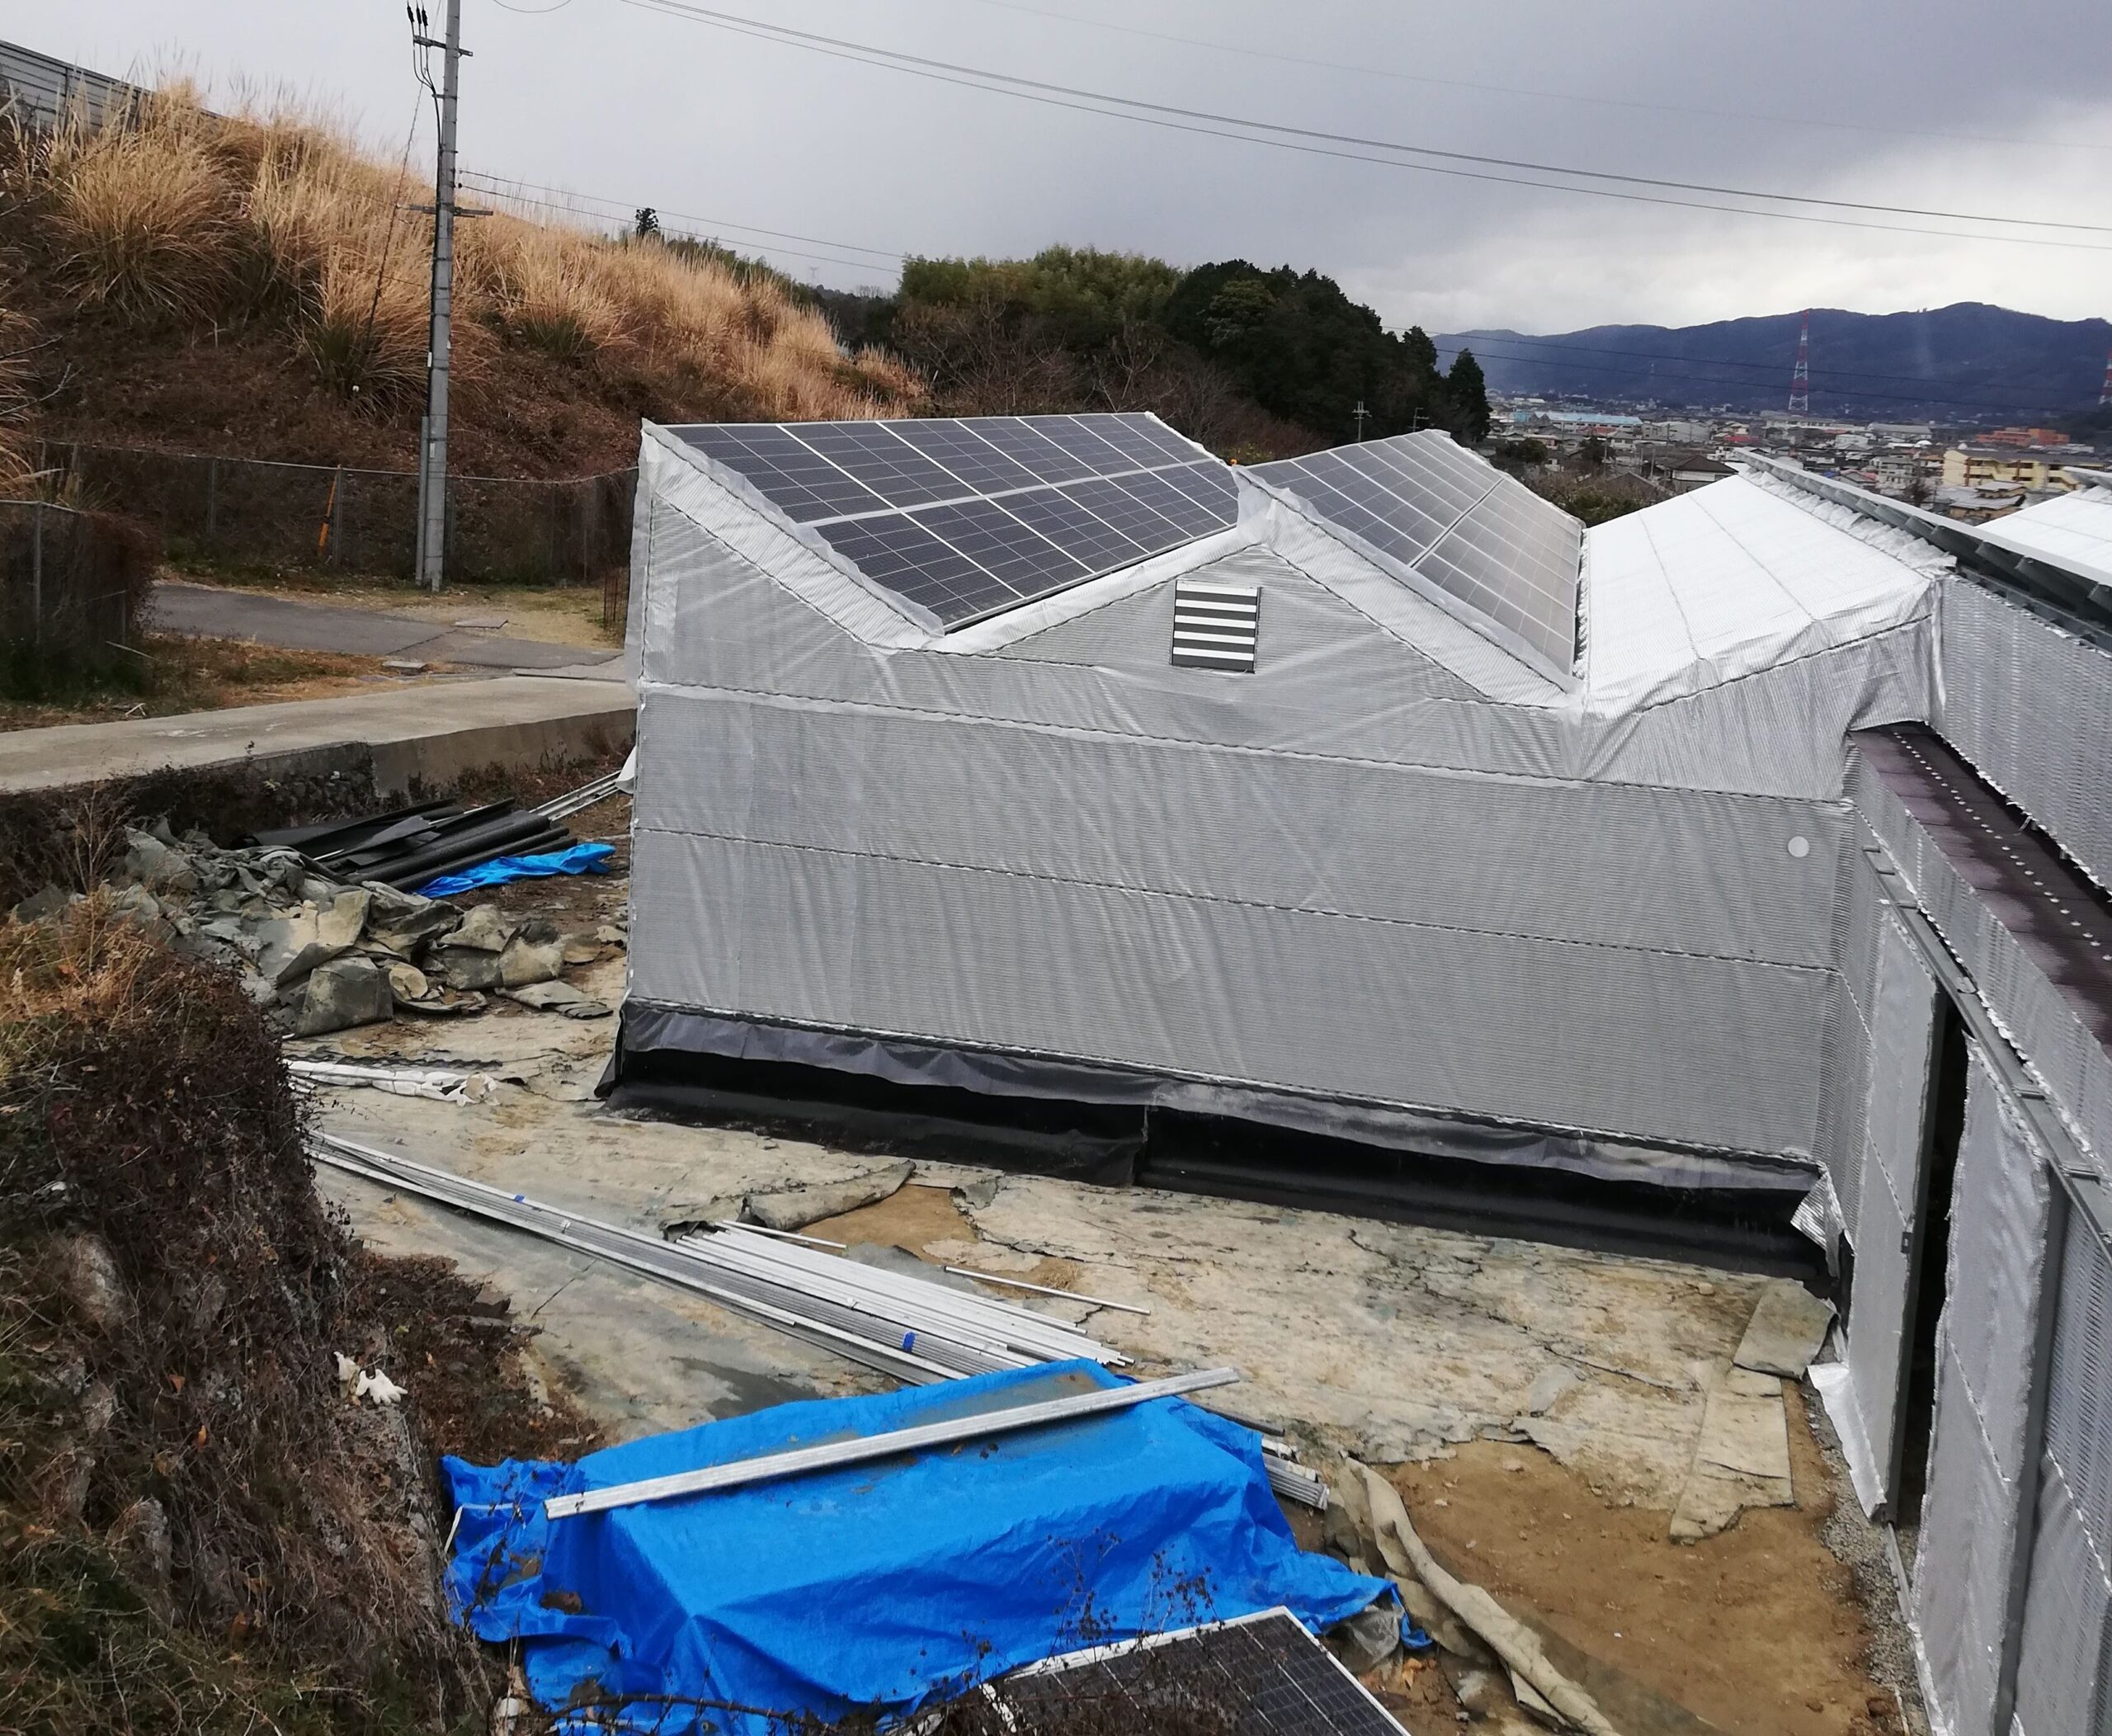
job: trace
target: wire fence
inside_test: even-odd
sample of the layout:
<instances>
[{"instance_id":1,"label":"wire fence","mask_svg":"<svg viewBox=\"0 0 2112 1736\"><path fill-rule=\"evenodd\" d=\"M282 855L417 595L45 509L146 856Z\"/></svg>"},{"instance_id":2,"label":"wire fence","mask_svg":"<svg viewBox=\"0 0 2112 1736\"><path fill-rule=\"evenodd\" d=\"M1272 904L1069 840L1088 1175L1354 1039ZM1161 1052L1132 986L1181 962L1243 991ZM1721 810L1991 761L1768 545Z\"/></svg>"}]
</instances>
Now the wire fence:
<instances>
[{"instance_id":1,"label":"wire fence","mask_svg":"<svg viewBox=\"0 0 2112 1736\"><path fill-rule=\"evenodd\" d=\"M130 646L135 616L145 597L152 569L151 550L135 527L101 517L35 500L0 500L0 647L26 647L44 654L63 653L97 659L106 649Z\"/></svg>"},{"instance_id":2,"label":"wire fence","mask_svg":"<svg viewBox=\"0 0 2112 1736\"><path fill-rule=\"evenodd\" d=\"M417 479L414 473L301 464L149 449L53 442L44 445L39 464L52 493L135 520L158 531L170 558L412 580L417 550ZM619 625L626 589L635 469L560 480L450 477L446 518L446 568L450 583L601 587L610 627Z\"/></svg>"},{"instance_id":3,"label":"wire fence","mask_svg":"<svg viewBox=\"0 0 2112 1736\"><path fill-rule=\"evenodd\" d=\"M21 124L33 128L50 127L70 113L80 114L92 128L101 125L112 111L124 111L135 104L146 94L137 87L13 43L0 41L0 101Z\"/></svg>"}]
</instances>

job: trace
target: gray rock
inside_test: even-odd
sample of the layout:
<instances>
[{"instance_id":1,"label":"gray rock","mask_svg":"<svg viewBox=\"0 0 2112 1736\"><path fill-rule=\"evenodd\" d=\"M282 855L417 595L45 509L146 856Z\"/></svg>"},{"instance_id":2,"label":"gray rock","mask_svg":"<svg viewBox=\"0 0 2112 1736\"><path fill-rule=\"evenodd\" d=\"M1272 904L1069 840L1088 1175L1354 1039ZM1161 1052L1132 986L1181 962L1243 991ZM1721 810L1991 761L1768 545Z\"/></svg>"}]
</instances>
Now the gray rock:
<instances>
[{"instance_id":1,"label":"gray rock","mask_svg":"<svg viewBox=\"0 0 2112 1736\"><path fill-rule=\"evenodd\" d=\"M196 891L200 881L196 865L187 853L174 846L172 837L166 839L144 830L127 829L127 850L120 870L133 883L158 892L187 893Z\"/></svg>"},{"instance_id":2,"label":"gray rock","mask_svg":"<svg viewBox=\"0 0 2112 1736\"><path fill-rule=\"evenodd\" d=\"M365 927L371 896L365 890L354 889L338 893L328 907L318 910L318 941L342 952L356 943Z\"/></svg>"},{"instance_id":3,"label":"gray rock","mask_svg":"<svg viewBox=\"0 0 2112 1736\"><path fill-rule=\"evenodd\" d=\"M173 932L158 899L144 887L135 885L121 888L112 896L111 908L116 918L130 922L161 938L167 938Z\"/></svg>"},{"instance_id":4,"label":"gray rock","mask_svg":"<svg viewBox=\"0 0 2112 1736\"><path fill-rule=\"evenodd\" d=\"M424 998L430 991L430 984L423 973L410 963L399 961L384 965L392 994L399 1002L416 1001Z\"/></svg>"},{"instance_id":5,"label":"gray rock","mask_svg":"<svg viewBox=\"0 0 2112 1736\"><path fill-rule=\"evenodd\" d=\"M172 1557L170 1526L162 1505L153 1497L142 1497L127 1506L106 1532L104 1540L125 1578L158 1614L166 1619L170 1612Z\"/></svg>"},{"instance_id":6,"label":"gray rock","mask_svg":"<svg viewBox=\"0 0 2112 1736\"><path fill-rule=\"evenodd\" d=\"M520 928L521 924L503 916L494 905L481 904L472 908L450 936L448 943L454 947L472 949L496 953L502 952Z\"/></svg>"},{"instance_id":7,"label":"gray rock","mask_svg":"<svg viewBox=\"0 0 2112 1736\"><path fill-rule=\"evenodd\" d=\"M328 946L322 941L319 916L313 907L304 906L288 915L261 922L254 929L258 945L256 961L261 974L281 988L298 983L316 967L336 957L344 948Z\"/></svg>"},{"instance_id":8,"label":"gray rock","mask_svg":"<svg viewBox=\"0 0 2112 1736\"><path fill-rule=\"evenodd\" d=\"M354 955L334 959L318 966L308 977L305 993L293 1026L296 1036L311 1036L389 1019L394 1007L389 976L370 960Z\"/></svg>"},{"instance_id":9,"label":"gray rock","mask_svg":"<svg viewBox=\"0 0 2112 1736\"><path fill-rule=\"evenodd\" d=\"M549 982L560 975L564 964L563 944L554 940L533 943L524 936L516 936L507 944L500 957L500 979L505 988L513 988Z\"/></svg>"},{"instance_id":10,"label":"gray rock","mask_svg":"<svg viewBox=\"0 0 2112 1736\"><path fill-rule=\"evenodd\" d=\"M427 996L418 999L397 1002L397 1010L428 1016L450 1016L480 1013L488 1003L483 993L432 988L429 981Z\"/></svg>"},{"instance_id":11,"label":"gray rock","mask_svg":"<svg viewBox=\"0 0 2112 1736\"><path fill-rule=\"evenodd\" d=\"M431 970L447 988L460 990L496 989L501 986L501 963L498 953L481 948L456 946L451 942L432 949L427 960Z\"/></svg>"},{"instance_id":12,"label":"gray rock","mask_svg":"<svg viewBox=\"0 0 2112 1736\"><path fill-rule=\"evenodd\" d=\"M603 944L627 947L627 934L622 927L609 924L601 924L594 931L594 939Z\"/></svg>"},{"instance_id":13,"label":"gray rock","mask_svg":"<svg viewBox=\"0 0 2112 1736\"><path fill-rule=\"evenodd\" d=\"M796 1231L812 1223L876 1203L890 1196L910 1179L912 1165L899 1162L841 1182L819 1183L748 1196L742 1216L770 1229Z\"/></svg>"},{"instance_id":14,"label":"gray rock","mask_svg":"<svg viewBox=\"0 0 2112 1736\"><path fill-rule=\"evenodd\" d=\"M47 885L44 889L18 903L12 912L16 921L26 923L34 922L62 910L78 899L78 896L55 885Z\"/></svg>"},{"instance_id":15,"label":"gray rock","mask_svg":"<svg viewBox=\"0 0 2112 1736\"><path fill-rule=\"evenodd\" d=\"M106 1432L116 1418L117 1403L114 1389L103 1381L97 1380L90 1385L82 1400L80 1414L82 1428L91 1436L99 1436Z\"/></svg>"},{"instance_id":16,"label":"gray rock","mask_svg":"<svg viewBox=\"0 0 2112 1736\"><path fill-rule=\"evenodd\" d=\"M59 1289L78 1314L92 1327L102 1333L116 1332L130 1324L135 1315L134 1304L107 1244L93 1234L82 1233L65 1238L58 1247L56 1277Z\"/></svg>"},{"instance_id":17,"label":"gray rock","mask_svg":"<svg viewBox=\"0 0 2112 1736\"><path fill-rule=\"evenodd\" d=\"M83 1448L69 1443L53 1451L36 1475L34 1486L38 1505L46 1522L64 1525L79 1522L86 1506L96 1461L94 1455Z\"/></svg>"},{"instance_id":18,"label":"gray rock","mask_svg":"<svg viewBox=\"0 0 2112 1736\"><path fill-rule=\"evenodd\" d=\"M310 874L304 875L297 889L303 901L315 903L319 908L329 905L344 889L339 883Z\"/></svg>"},{"instance_id":19,"label":"gray rock","mask_svg":"<svg viewBox=\"0 0 2112 1736\"><path fill-rule=\"evenodd\" d=\"M565 935L562 941L562 955L564 963L568 965L591 964L598 960L601 952L601 944L592 936L582 933Z\"/></svg>"},{"instance_id":20,"label":"gray rock","mask_svg":"<svg viewBox=\"0 0 2112 1736\"><path fill-rule=\"evenodd\" d=\"M1354 1675L1365 1675L1388 1659L1400 1646L1400 1614L1389 1600L1374 1604L1330 1629L1322 1636L1323 1642Z\"/></svg>"},{"instance_id":21,"label":"gray rock","mask_svg":"<svg viewBox=\"0 0 2112 1736\"><path fill-rule=\"evenodd\" d=\"M604 1014L607 1010L605 1005L561 980L553 979L503 991L508 998L531 1009L565 1012L583 1004L598 1007Z\"/></svg>"}]
</instances>

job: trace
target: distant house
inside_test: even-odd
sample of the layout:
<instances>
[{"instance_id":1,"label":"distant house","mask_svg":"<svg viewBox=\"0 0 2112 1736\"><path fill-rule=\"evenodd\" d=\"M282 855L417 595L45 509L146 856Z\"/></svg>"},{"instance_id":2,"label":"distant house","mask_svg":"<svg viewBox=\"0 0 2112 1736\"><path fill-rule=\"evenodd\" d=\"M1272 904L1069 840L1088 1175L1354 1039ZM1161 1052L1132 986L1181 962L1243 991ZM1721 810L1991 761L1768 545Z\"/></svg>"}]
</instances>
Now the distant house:
<instances>
[{"instance_id":1,"label":"distant house","mask_svg":"<svg viewBox=\"0 0 2112 1736\"><path fill-rule=\"evenodd\" d=\"M1669 462L1668 479L1674 493L1685 493L1719 480L1735 473L1731 466L1716 459L1700 454L1689 453L1678 455Z\"/></svg>"},{"instance_id":2,"label":"distant house","mask_svg":"<svg viewBox=\"0 0 2112 1736\"><path fill-rule=\"evenodd\" d=\"M2025 503L2025 490L1990 483L1964 485L1943 485L1936 489L1930 503L1934 510L1964 523L1978 523L2019 510Z\"/></svg>"}]
</instances>

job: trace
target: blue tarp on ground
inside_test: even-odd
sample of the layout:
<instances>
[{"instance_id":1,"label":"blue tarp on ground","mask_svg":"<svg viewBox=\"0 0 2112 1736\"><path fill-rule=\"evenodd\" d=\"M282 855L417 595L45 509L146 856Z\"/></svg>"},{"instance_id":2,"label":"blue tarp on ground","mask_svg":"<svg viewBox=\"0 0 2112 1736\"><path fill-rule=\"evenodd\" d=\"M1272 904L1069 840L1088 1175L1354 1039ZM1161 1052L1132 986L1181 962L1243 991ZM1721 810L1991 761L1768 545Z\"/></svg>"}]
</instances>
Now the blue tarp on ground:
<instances>
[{"instance_id":1,"label":"blue tarp on ground","mask_svg":"<svg viewBox=\"0 0 2112 1736\"><path fill-rule=\"evenodd\" d=\"M629 1724L673 1732L699 1728L698 1700L754 1710L701 1715L720 1729L764 1736L771 1712L838 1719L865 1706L901 1711L1063 1649L1284 1606L1318 1630L1389 1594L1389 1585L1299 1548L1270 1491L1255 1434L1180 1399L1157 1399L1117 1413L792 1479L546 1521L540 1504L547 1495L649 1478L833 1439L859 1436L1119 1384L1097 1364L1074 1361L865 1397L801 1402L601 1451L573 1465L512 1461L489 1469L442 1461L460 1516L449 1584L458 1614L485 1640L522 1639L530 1687L549 1707L595 1691L634 1701Z\"/></svg>"},{"instance_id":2,"label":"blue tarp on ground","mask_svg":"<svg viewBox=\"0 0 2112 1736\"><path fill-rule=\"evenodd\" d=\"M436 878L417 889L422 896L438 898L523 879L606 872L615 847L608 842L578 842L561 851L531 855L503 856Z\"/></svg>"}]
</instances>

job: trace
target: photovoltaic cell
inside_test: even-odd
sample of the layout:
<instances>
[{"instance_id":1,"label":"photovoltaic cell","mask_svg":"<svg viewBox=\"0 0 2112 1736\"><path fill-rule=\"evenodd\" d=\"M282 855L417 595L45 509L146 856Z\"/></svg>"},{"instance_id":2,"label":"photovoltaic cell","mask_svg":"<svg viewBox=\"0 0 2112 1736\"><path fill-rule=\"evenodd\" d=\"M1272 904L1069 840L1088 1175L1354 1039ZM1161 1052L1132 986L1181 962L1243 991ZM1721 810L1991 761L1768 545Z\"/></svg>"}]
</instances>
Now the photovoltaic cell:
<instances>
[{"instance_id":1,"label":"photovoltaic cell","mask_svg":"<svg viewBox=\"0 0 2112 1736\"><path fill-rule=\"evenodd\" d=\"M894 429L900 437L953 475L973 493L989 494L1034 486L1043 480L964 423L957 421L917 419L901 422Z\"/></svg>"},{"instance_id":2,"label":"photovoltaic cell","mask_svg":"<svg viewBox=\"0 0 2112 1736\"><path fill-rule=\"evenodd\" d=\"M929 507L910 515L911 521L926 529L1023 595L1034 595L1085 577L1088 568L1051 540L1007 512L996 500Z\"/></svg>"},{"instance_id":3,"label":"photovoltaic cell","mask_svg":"<svg viewBox=\"0 0 2112 1736\"><path fill-rule=\"evenodd\" d=\"M964 490L960 482L893 432L884 421L807 424L797 429L797 437L891 505L908 506L960 497Z\"/></svg>"},{"instance_id":4,"label":"photovoltaic cell","mask_svg":"<svg viewBox=\"0 0 2112 1736\"><path fill-rule=\"evenodd\" d=\"M1553 673L1566 677L1573 673L1577 641L1583 529L1577 521L1433 430L1254 467L1252 475L1302 498L1318 516L1396 564L1401 575L1432 588Z\"/></svg>"},{"instance_id":5,"label":"photovoltaic cell","mask_svg":"<svg viewBox=\"0 0 2112 1736\"><path fill-rule=\"evenodd\" d=\"M1406 1736L1400 1724L1286 1611L1279 1610L1051 1661L999 1679L990 1689L1006 1724L1026 1730L1054 1724L1146 1732L1161 1724L1223 1726L1232 1736Z\"/></svg>"},{"instance_id":6,"label":"photovoltaic cell","mask_svg":"<svg viewBox=\"0 0 2112 1736\"><path fill-rule=\"evenodd\" d=\"M699 427L672 431L745 480L795 522L806 525L865 578L953 625L1126 565L1236 522L1238 489L1228 469L1147 414L1106 413L1072 416Z\"/></svg>"}]
</instances>

